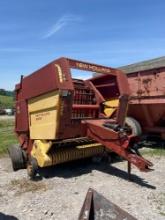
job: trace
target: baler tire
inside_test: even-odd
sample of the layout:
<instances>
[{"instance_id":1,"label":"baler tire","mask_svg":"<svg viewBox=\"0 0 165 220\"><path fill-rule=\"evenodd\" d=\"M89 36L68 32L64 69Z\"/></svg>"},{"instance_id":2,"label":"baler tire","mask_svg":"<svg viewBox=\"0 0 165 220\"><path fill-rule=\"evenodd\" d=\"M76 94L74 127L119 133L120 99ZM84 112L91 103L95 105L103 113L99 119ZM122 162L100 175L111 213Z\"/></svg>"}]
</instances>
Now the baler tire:
<instances>
[{"instance_id":1,"label":"baler tire","mask_svg":"<svg viewBox=\"0 0 165 220\"><path fill-rule=\"evenodd\" d=\"M24 169L25 167L25 163L22 149L21 148L19 145L12 145L9 149L8 147L8 152L11 159L12 165L13 170L16 171L20 169Z\"/></svg>"},{"instance_id":2,"label":"baler tire","mask_svg":"<svg viewBox=\"0 0 165 220\"><path fill-rule=\"evenodd\" d=\"M34 179L37 173L38 167L38 165L37 161L34 157L30 156L27 163L27 173L30 178L30 179Z\"/></svg>"},{"instance_id":3,"label":"baler tire","mask_svg":"<svg viewBox=\"0 0 165 220\"><path fill-rule=\"evenodd\" d=\"M136 136L140 136L142 133L142 129L140 124L135 118L131 117L126 117L125 124L131 128L132 130L132 134Z\"/></svg>"}]
</instances>

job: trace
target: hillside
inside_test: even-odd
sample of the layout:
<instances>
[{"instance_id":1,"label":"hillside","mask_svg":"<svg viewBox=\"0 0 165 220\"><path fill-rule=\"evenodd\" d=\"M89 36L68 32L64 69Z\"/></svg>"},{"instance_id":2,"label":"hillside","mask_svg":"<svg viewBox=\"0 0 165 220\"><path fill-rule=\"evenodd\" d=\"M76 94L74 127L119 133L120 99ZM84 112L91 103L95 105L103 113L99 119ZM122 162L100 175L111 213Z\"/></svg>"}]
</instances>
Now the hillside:
<instances>
[{"instance_id":1,"label":"hillside","mask_svg":"<svg viewBox=\"0 0 165 220\"><path fill-rule=\"evenodd\" d=\"M12 96L0 95L0 109L8 108L12 108L14 104L14 101Z\"/></svg>"}]
</instances>

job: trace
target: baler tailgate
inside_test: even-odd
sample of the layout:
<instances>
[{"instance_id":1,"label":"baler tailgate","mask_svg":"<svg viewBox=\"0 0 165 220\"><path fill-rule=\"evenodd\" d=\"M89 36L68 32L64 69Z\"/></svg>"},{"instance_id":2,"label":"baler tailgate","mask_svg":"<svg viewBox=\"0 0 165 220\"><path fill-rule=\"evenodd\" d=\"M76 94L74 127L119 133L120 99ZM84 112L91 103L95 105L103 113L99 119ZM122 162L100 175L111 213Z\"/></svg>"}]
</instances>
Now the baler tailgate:
<instances>
[{"instance_id":1,"label":"baler tailgate","mask_svg":"<svg viewBox=\"0 0 165 220\"><path fill-rule=\"evenodd\" d=\"M88 120L84 121L85 124L87 129L87 133L88 137L92 138L96 141L103 145L107 148L113 151L125 159L129 162L133 164L137 167L142 171L147 171L151 170L150 168L153 164L149 161L145 159L141 156L132 151L130 146L129 145L132 136L125 135L121 132L117 132L104 126L104 124L108 122L111 123L113 121L102 119L98 120Z\"/></svg>"}]
</instances>

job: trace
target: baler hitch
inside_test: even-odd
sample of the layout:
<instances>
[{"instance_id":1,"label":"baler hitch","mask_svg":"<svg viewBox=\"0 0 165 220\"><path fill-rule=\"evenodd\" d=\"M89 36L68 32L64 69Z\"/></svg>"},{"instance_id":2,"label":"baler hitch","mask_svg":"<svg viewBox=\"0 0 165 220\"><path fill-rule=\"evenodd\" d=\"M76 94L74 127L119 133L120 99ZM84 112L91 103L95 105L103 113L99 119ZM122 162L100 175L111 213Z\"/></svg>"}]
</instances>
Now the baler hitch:
<instances>
[{"instance_id":1,"label":"baler hitch","mask_svg":"<svg viewBox=\"0 0 165 220\"><path fill-rule=\"evenodd\" d=\"M127 134L124 128L122 132L121 128L119 131L114 131L116 130L104 126L105 124L112 123L112 121L107 119L102 119L98 120L87 120L83 122L85 123L87 130L87 136L91 138L105 146L107 148L118 154L120 156L128 161L128 172L130 177L131 169L131 164L134 164L141 171L151 171L150 167L154 165L149 161L143 158L141 154L139 152L135 147L131 148L131 144L132 140L136 137L130 134Z\"/></svg>"}]
</instances>

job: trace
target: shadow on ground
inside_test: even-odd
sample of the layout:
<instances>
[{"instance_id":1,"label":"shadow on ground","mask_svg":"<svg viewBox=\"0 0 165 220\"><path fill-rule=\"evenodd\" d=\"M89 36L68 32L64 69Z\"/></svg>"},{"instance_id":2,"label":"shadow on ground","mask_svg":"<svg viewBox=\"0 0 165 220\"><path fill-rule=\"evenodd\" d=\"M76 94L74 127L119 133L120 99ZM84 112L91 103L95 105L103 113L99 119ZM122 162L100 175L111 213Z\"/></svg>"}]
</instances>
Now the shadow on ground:
<instances>
[{"instance_id":1,"label":"shadow on ground","mask_svg":"<svg viewBox=\"0 0 165 220\"><path fill-rule=\"evenodd\" d=\"M19 219L13 216L7 215L6 215L0 212L0 220L17 220Z\"/></svg>"},{"instance_id":2,"label":"shadow on ground","mask_svg":"<svg viewBox=\"0 0 165 220\"><path fill-rule=\"evenodd\" d=\"M151 136L143 136L141 139L141 143L142 147L145 147L151 149L160 149L165 150L165 140L161 139L159 136L155 135L155 136L153 135Z\"/></svg>"},{"instance_id":3,"label":"shadow on ground","mask_svg":"<svg viewBox=\"0 0 165 220\"><path fill-rule=\"evenodd\" d=\"M118 158L110 164L109 163L104 161L104 162L95 163L90 159L86 159L70 162L67 163L54 166L43 168L39 170L39 176L36 177L36 181L40 180L44 177L45 178L51 178L56 176L59 177L68 178L75 177L92 172L92 170L98 170L107 174L121 178L127 181L130 181L128 177L128 175L127 171L121 170L118 168L113 166L116 162L123 161L119 158ZM142 178L134 174L131 174L131 181L143 187L144 187L152 189L156 189L156 187L150 184Z\"/></svg>"}]
</instances>

